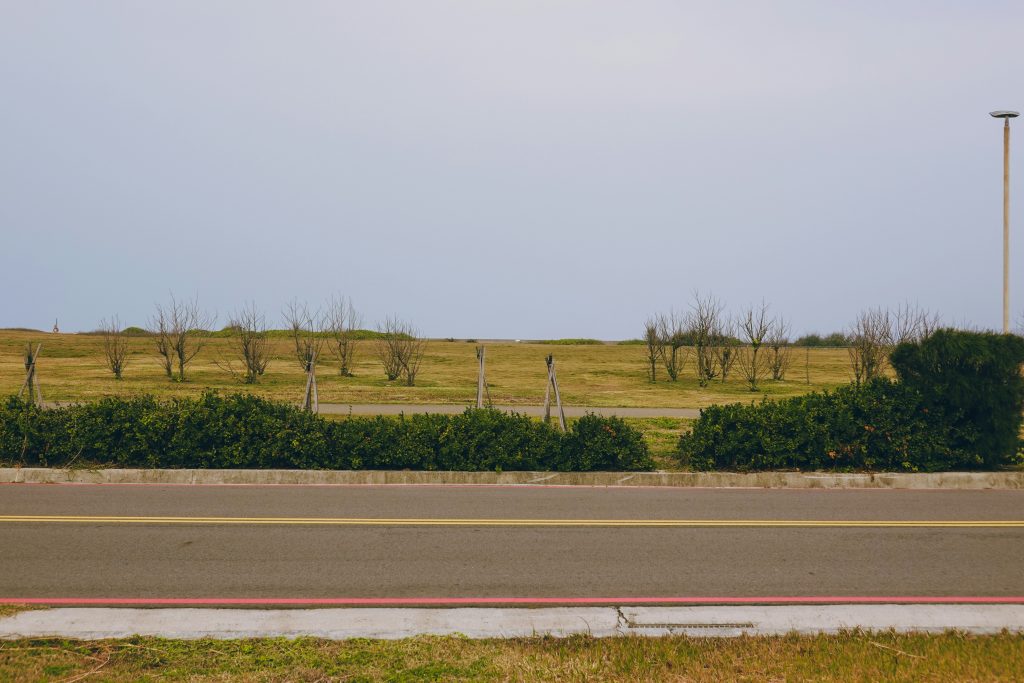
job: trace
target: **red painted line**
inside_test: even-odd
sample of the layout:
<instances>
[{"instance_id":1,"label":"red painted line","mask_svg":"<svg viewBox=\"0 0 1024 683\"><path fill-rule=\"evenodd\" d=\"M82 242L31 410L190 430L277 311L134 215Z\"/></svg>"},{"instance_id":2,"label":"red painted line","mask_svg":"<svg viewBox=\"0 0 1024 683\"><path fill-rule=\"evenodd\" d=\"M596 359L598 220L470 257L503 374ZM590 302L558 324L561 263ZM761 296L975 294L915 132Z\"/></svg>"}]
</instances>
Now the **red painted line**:
<instances>
[{"instance_id":1,"label":"red painted line","mask_svg":"<svg viewBox=\"0 0 1024 683\"><path fill-rule=\"evenodd\" d=\"M473 597L291 598L150 598L0 597L0 604L30 604L75 606L96 605L155 605L166 606L217 605L269 606L310 605L323 606L460 605L474 604L483 605L548 604L584 605L628 605L651 604L696 605L736 605L856 604L1024 604L1024 596L757 596L747 597L725 596L665 596L661 597Z\"/></svg>"}]
</instances>

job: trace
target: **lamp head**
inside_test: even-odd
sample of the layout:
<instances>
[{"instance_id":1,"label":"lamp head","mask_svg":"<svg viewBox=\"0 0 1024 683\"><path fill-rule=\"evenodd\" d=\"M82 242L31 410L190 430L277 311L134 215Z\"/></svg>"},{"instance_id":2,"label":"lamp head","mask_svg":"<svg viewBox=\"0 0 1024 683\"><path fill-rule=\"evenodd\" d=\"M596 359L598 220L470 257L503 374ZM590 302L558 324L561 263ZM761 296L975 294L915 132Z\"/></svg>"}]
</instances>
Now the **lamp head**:
<instances>
[{"instance_id":1,"label":"lamp head","mask_svg":"<svg viewBox=\"0 0 1024 683\"><path fill-rule=\"evenodd\" d=\"M1005 110L999 110L990 112L990 116L997 118L1007 119L1014 118L1019 116L1019 112L1015 111Z\"/></svg>"}]
</instances>

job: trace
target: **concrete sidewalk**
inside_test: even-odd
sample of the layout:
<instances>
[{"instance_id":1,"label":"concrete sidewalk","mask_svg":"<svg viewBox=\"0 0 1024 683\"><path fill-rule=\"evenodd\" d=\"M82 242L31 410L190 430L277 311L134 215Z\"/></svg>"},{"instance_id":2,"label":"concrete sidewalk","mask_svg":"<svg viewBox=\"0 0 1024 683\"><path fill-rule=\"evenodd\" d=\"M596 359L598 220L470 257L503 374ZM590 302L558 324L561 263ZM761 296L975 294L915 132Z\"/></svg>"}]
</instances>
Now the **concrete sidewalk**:
<instances>
[{"instance_id":1,"label":"concrete sidewalk","mask_svg":"<svg viewBox=\"0 0 1024 683\"><path fill-rule=\"evenodd\" d=\"M185 639L207 638L228 639L264 637L347 639L352 638L397 639L416 636L461 634L473 638L590 635L597 637L684 635L706 637L736 637L744 634L763 635L834 633L856 628L872 631L927 632L938 633L952 628L974 634L993 634L1005 629L1015 632L1024 631L1024 605L825 605L821 606L596 607L570 608L338 609L192 609L67 608L27 611L0 619L0 639L58 637L91 640L138 635Z\"/></svg>"}]
</instances>

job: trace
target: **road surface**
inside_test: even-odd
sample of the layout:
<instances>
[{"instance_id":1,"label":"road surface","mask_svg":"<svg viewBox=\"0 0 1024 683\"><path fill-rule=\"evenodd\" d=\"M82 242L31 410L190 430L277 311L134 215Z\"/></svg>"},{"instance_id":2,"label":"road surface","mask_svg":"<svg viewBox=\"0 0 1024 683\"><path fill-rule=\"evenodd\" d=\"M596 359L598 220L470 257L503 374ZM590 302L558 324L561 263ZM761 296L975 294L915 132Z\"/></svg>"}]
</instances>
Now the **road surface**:
<instances>
[{"instance_id":1,"label":"road surface","mask_svg":"<svg viewBox=\"0 0 1024 683\"><path fill-rule=\"evenodd\" d=\"M374 604L660 603L946 601L989 599L1024 603L1024 491L798 490L748 490L566 487L42 485L0 484L0 602L35 598L64 604L103 603Z\"/></svg>"}]
</instances>

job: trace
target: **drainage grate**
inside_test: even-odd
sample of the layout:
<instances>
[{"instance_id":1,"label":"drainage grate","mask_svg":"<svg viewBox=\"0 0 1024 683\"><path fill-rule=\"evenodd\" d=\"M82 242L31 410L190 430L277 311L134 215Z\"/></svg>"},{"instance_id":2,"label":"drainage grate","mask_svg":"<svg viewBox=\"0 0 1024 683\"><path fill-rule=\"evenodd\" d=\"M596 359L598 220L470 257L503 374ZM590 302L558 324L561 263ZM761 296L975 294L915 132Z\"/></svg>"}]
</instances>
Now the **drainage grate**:
<instances>
[{"instance_id":1,"label":"drainage grate","mask_svg":"<svg viewBox=\"0 0 1024 683\"><path fill-rule=\"evenodd\" d=\"M640 629L733 629L754 628L755 624L751 622L730 622L708 623L635 623L627 620L627 628Z\"/></svg>"}]
</instances>

